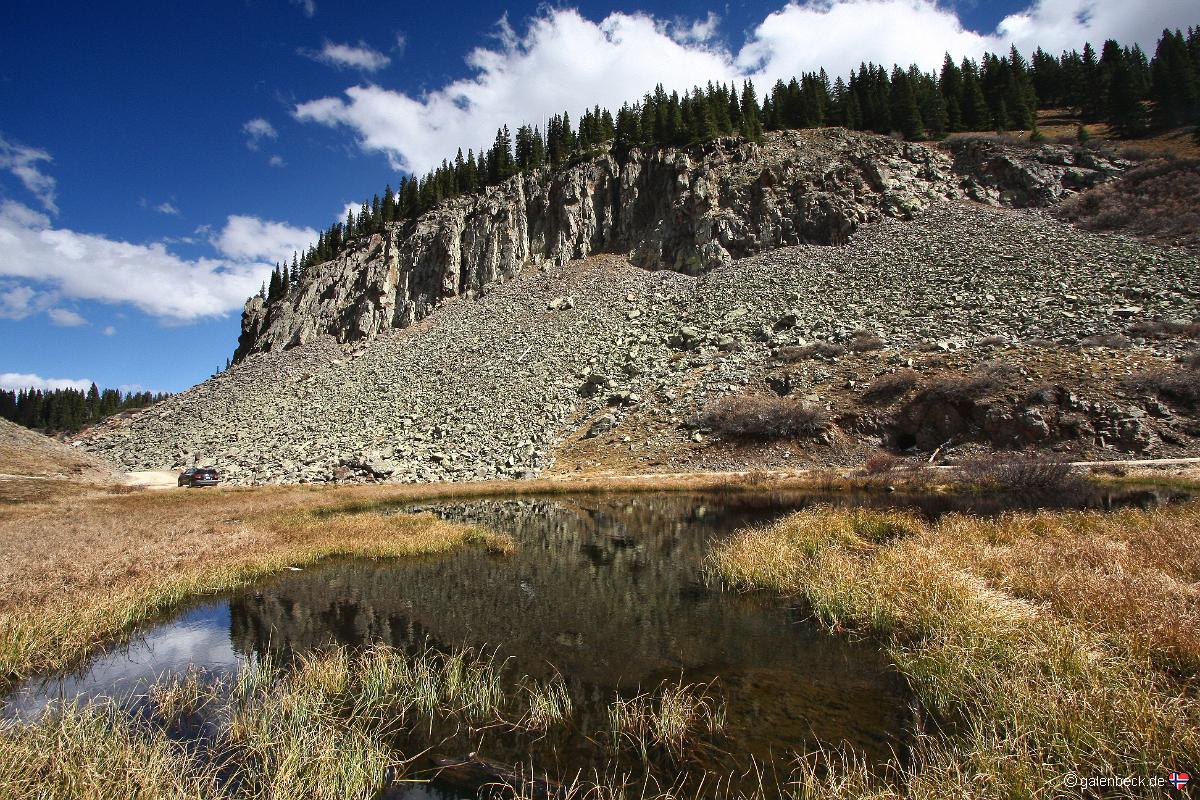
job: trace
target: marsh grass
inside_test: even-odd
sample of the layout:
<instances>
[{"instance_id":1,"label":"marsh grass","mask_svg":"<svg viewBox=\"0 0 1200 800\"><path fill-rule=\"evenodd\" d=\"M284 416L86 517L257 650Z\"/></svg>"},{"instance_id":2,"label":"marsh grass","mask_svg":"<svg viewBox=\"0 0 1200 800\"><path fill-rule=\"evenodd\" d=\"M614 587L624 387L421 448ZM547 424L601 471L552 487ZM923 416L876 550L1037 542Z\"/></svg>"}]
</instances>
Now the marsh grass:
<instances>
[{"instance_id":1,"label":"marsh grass","mask_svg":"<svg viewBox=\"0 0 1200 800\"><path fill-rule=\"evenodd\" d=\"M160 730L139 724L135 719L112 703L102 702L85 705L70 704L49 709L36 724L20 725L9 722L0 727L0 787L6 800L104 800L112 798L138 798L142 800L205 800L219 796L220 787L215 766L198 762L181 744L172 741Z\"/></svg>"},{"instance_id":2,"label":"marsh grass","mask_svg":"<svg viewBox=\"0 0 1200 800\"><path fill-rule=\"evenodd\" d=\"M849 777L830 763L805 777L814 796L846 796L845 785L864 792L939 797L984 795L1035 796L1045 793L1068 772L1152 777L1200 760L1200 713L1185 698L1195 674L1195 641L1190 632L1157 640L1154 631L1195 626L1196 608L1194 589L1200 558L1176 549L1200 532L1200 508L1195 504L1152 511L1010 514L994 520L952 515L936 523L905 521L902 535L877 535L895 526L861 525L840 509L807 509L768 527L744 530L713 550L709 574L732 587L803 595L816 617L835 630L853 628L879 637L894 663L946 731L925 742L909 767L884 779L857 773Z\"/></svg>"},{"instance_id":3,"label":"marsh grass","mask_svg":"<svg viewBox=\"0 0 1200 800\"><path fill-rule=\"evenodd\" d=\"M645 761L657 750L678 758L682 757L687 746L694 740L720 733L725 728L726 712L724 702L710 694L712 684L685 684L678 682L665 681L652 692L641 692L629 698L618 697L608 706L608 725L609 743L613 750L632 748Z\"/></svg>"},{"instance_id":4,"label":"marsh grass","mask_svg":"<svg viewBox=\"0 0 1200 800\"><path fill-rule=\"evenodd\" d=\"M512 538L485 529L442 520L430 515L325 515L313 510L294 510L266 515L249 523L278 544L264 552L234 563L208 568L201 567L157 580L140 581L100 593L81 606L78 597L0 611L0 673L11 680L37 672L62 670L80 662L98 642L119 637L142 621L157 618L195 597L229 592L289 567L307 567L330 557L395 558L442 553L461 547L480 547L499 554L512 552Z\"/></svg>"},{"instance_id":5,"label":"marsh grass","mask_svg":"<svg viewBox=\"0 0 1200 800\"><path fill-rule=\"evenodd\" d=\"M218 679L205 675L201 669L194 666L188 669L181 675L170 675L154 683L147 692L147 698L155 715L163 722L170 723L197 713L211 701L216 693L211 684Z\"/></svg>"},{"instance_id":6,"label":"marsh grass","mask_svg":"<svg viewBox=\"0 0 1200 800\"><path fill-rule=\"evenodd\" d=\"M528 727L538 730L545 730L551 727L567 723L572 718L573 702L567 686L561 675L556 675L545 683L532 680L528 681L524 687L528 702L528 712L525 718L525 723Z\"/></svg>"}]
</instances>

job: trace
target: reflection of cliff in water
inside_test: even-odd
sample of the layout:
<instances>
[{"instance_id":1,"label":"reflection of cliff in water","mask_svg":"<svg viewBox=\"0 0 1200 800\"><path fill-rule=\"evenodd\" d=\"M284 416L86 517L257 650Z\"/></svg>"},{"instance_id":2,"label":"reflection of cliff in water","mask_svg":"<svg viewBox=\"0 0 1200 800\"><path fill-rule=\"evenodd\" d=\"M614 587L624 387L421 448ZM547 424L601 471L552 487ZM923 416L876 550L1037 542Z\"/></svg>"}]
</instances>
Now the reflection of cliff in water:
<instances>
[{"instance_id":1,"label":"reflection of cliff in water","mask_svg":"<svg viewBox=\"0 0 1200 800\"><path fill-rule=\"evenodd\" d=\"M706 588L701 581L701 563L712 537L764 518L763 511L721 509L686 497L495 502L441 507L440 513L513 534L520 551L507 559L472 550L418 562L346 562L288 576L232 602L232 633L235 646L245 652L266 647L303 650L333 641L355 644L383 641L400 647L428 636L445 645L467 644L500 646L502 654L515 656L519 670L537 675L549 673L548 663L579 678L611 680L615 673L627 685L684 669L713 665L735 652L739 661L762 664L789 660L776 643L781 624L800 648L812 649L801 640L826 638L792 623L790 612L765 598L726 595Z\"/></svg>"},{"instance_id":2,"label":"reflection of cliff in water","mask_svg":"<svg viewBox=\"0 0 1200 800\"><path fill-rule=\"evenodd\" d=\"M707 682L718 675L740 751L766 756L783 746L798 746L814 737L829 742L849 741L879 756L896 743L910 717L903 688L872 645L850 643L824 634L786 604L770 597L723 593L706 587L701 579L702 560L713 538L781 514L787 509L722 506L691 496L541 500L537 501L490 501L439 507L446 516L483 523L515 536L519 551L507 558L472 550L418 562L344 562L288 576L231 601L233 642L238 650L305 650L333 642L355 645L381 641L401 648L423 642L427 636L440 646L496 647L514 679L524 673L544 678L559 670L570 683L580 714L601 718L614 689L652 688L665 678Z\"/></svg>"},{"instance_id":3,"label":"reflection of cliff in water","mask_svg":"<svg viewBox=\"0 0 1200 800\"><path fill-rule=\"evenodd\" d=\"M746 664L791 663L799 649L808 659L839 650L807 626L799 625L772 599L712 592L701 581L701 563L712 538L817 502L910 507L931 518L950 511L996 513L1014 504L993 496L959 496L732 494L720 499L693 495L663 495L575 497L550 500L496 500L430 507L443 516L479 523L514 536L520 545L516 556L501 558L474 550L408 563L356 561L332 564L270 582L232 601L232 638L242 653L267 647L302 650L332 642L361 644L379 641L399 646L431 638L445 645L493 645L517 659L519 668L533 675L548 674L550 666L590 679L618 675L626 685L683 669L718 669L731 658ZM1075 500L1080 506L1121 504L1126 498L1100 494ZM787 647L778 642L780 625L789 632ZM1141 505L1158 499L1135 495L1128 498Z\"/></svg>"}]
</instances>

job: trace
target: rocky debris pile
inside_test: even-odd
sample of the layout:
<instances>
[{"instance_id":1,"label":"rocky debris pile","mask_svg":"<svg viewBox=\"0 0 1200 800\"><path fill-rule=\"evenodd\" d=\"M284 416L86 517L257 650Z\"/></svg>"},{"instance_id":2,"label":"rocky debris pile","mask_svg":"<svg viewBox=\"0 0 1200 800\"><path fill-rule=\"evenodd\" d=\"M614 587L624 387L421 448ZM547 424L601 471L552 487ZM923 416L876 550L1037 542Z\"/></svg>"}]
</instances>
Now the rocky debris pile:
<instances>
[{"instance_id":1,"label":"rocky debris pile","mask_svg":"<svg viewBox=\"0 0 1200 800\"><path fill-rule=\"evenodd\" d=\"M615 256L595 257L544 270L526 270L474 299L461 297L437 307L423 323L348 345L326 336L296 349L255 354L233 368L128 420L88 432L86 447L130 469L164 468L199 461L216 465L233 482L358 480L421 481L532 476L552 466L565 443L604 441L652 452L656 443L635 440L630 419L650 420L673 437L697 436L684 423L714 399L749 389L764 390L785 349L820 342L858 347L867 330L883 341L882 359L904 351L954 351L983 341L1048 340L1068 344L1123 331L1136 319L1200 317L1200 263L1185 251L1149 247L1128 237L1081 232L1034 210L1010 211L960 201L936 203L907 222L887 217L865 227L843 247L802 245L777 249L715 268L699 277L640 269ZM792 374L788 391L802 398L826 390L836 371L818 358Z\"/></svg>"},{"instance_id":2,"label":"rocky debris pile","mask_svg":"<svg viewBox=\"0 0 1200 800\"><path fill-rule=\"evenodd\" d=\"M255 296L246 303L235 362L250 354L299 346L327 333L343 343L363 340L388 329L412 325L449 297L480 295L530 265L557 266L598 253L620 254L638 266L699 274L749 256L801 243L842 244L863 224L886 218L908 219L936 200L968 198L999 206L1047 205L1066 192L1089 186L1119 171L1122 165L1057 145L1023 149L990 141L956 140L949 150L839 129L771 133L761 145L730 137L690 149L632 150L620 158L608 152L552 174L544 171L518 176L479 195L455 197L410 223L392 225L383 233L355 241L339 258L306 270L297 286L272 305Z\"/></svg>"},{"instance_id":3,"label":"rocky debris pile","mask_svg":"<svg viewBox=\"0 0 1200 800\"><path fill-rule=\"evenodd\" d=\"M981 202L1012 207L1048 207L1060 201L1064 196L1091 188L1129 168L1132 163L1119 158L1112 158L1090 150L1050 143L1019 145L1004 143L985 137L952 137L945 142L945 147L952 154L954 171L963 176L962 186L969 198Z\"/></svg>"}]
</instances>

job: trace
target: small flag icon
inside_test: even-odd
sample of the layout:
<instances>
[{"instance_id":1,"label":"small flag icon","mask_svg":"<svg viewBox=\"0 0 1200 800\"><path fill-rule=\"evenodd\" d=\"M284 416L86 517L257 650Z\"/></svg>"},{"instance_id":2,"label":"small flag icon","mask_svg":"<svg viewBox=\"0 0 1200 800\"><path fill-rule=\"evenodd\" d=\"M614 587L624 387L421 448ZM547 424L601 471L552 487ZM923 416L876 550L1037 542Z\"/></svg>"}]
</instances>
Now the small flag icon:
<instances>
[{"instance_id":1,"label":"small flag icon","mask_svg":"<svg viewBox=\"0 0 1200 800\"><path fill-rule=\"evenodd\" d=\"M1168 781L1175 789L1180 790L1186 786L1190 780L1190 773L1175 771L1170 774Z\"/></svg>"}]
</instances>

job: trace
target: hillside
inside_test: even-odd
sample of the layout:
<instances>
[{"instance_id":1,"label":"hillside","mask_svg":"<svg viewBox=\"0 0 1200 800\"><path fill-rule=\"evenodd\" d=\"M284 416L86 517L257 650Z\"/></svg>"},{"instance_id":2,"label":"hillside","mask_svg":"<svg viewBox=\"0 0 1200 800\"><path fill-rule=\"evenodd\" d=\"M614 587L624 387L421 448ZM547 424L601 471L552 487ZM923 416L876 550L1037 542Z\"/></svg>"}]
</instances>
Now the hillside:
<instances>
[{"instance_id":1,"label":"hillside","mask_svg":"<svg viewBox=\"0 0 1200 800\"><path fill-rule=\"evenodd\" d=\"M1200 318L1200 263L1188 251L1151 246L1125 236L1081 231L1023 203L1045 205L1121 165L1063 165L1068 148L1002 151L993 143L944 152L879 137L826 131L777 137L752 156L724 149L687 164L688 188L656 198L657 215L626 217L580 176L606 175L604 163L578 166L545 182L551 195L574 186L589 201L547 210L556 225L514 224L513 198L539 206L519 181L483 196L456 201L409 226L363 242L342 258L306 273L297 292L275 308L248 303L240 362L231 369L136 416L87 433L85 447L133 470L212 462L235 482L379 479L398 481L528 476L549 470L662 470L851 463L877 448L1049 447L1081 456L1166 456L1196 453L1195 372L1176 363L1190 346L1191 327L1146 322ZM695 416L728 394L783 400L818 412L815 430L767 440L724 435ZM844 245L782 242L776 234L790 224L810 224L813 208L836 208L855 231ZM756 231L757 254L741 256L724 230ZM421 242L441 242L440 260L409 261ZM704 184L716 188L702 211L681 212ZM647 235L673 259L646 259ZM714 254L699 270L685 254ZM1148 372L1170 381L1130 382ZM827 217L811 230L837 230ZM634 188L625 175L617 199Z\"/></svg>"},{"instance_id":2,"label":"hillside","mask_svg":"<svg viewBox=\"0 0 1200 800\"><path fill-rule=\"evenodd\" d=\"M80 448L66 444L0 418L0 474L7 476L25 476L48 477L67 476L99 481L112 480L116 475L111 465Z\"/></svg>"}]
</instances>

